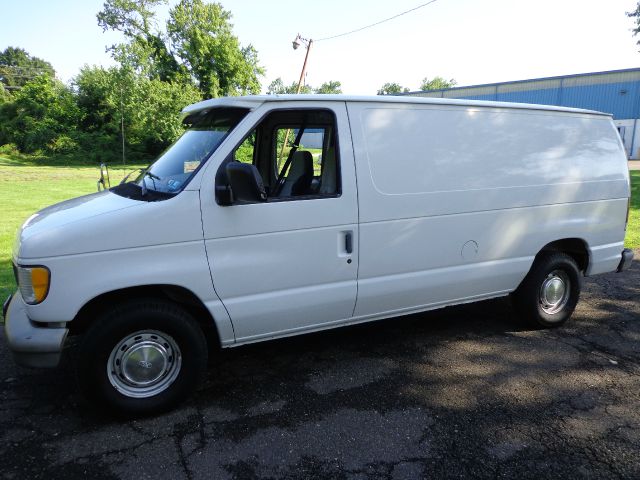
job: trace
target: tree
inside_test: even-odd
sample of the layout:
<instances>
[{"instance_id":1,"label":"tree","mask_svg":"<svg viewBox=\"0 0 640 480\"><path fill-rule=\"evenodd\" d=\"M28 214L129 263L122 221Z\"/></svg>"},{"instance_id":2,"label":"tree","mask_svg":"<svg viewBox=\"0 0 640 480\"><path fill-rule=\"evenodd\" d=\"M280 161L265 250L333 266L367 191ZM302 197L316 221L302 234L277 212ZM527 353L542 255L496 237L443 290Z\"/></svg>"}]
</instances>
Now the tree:
<instances>
[{"instance_id":1,"label":"tree","mask_svg":"<svg viewBox=\"0 0 640 480\"><path fill-rule=\"evenodd\" d=\"M252 93L258 93L260 89L259 77L265 73L259 65L257 52L252 45L242 47L232 31L231 13L217 3L206 4L201 0L181 0L170 12L164 31L157 28L154 9L165 0L107 0L102 11L97 16L98 22L103 28L121 31L128 39L127 43L111 47L112 55L121 65L129 67L151 79L184 83L189 82L197 86L204 98Z\"/></svg>"},{"instance_id":2,"label":"tree","mask_svg":"<svg viewBox=\"0 0 640 480\"><path fill-rule=\"evenodd\" d=\"M637 36L640 32L640 2L638 2L638 3L635 10L631 12L626 12L626 15L631 18L634 18L635 22L635 27L632 31L632 36ZM639 46L640 44L640 39L636 42Z\"/></svg>"},{"instance_id":3,"label":"tree","mask_svg":"<svg viewBox=\"0 0 640 480\"><path fill-rule=\"evenodd\" d=\"M341 82L337 81L330 81L323 83L319 88L315 89L315 93L320 94L342 94L341 86Z\"/></svg>"},{"instance_id":4,"label":"tree","mask_svg":"<svg viewBox=\"0 0 640 480\"><path fill-rule=\"evenodd\" d=\"M22 88L15 93L13 101L3 104L0 108L0 137L3 143L14 143L22 152L31 153L40 151L59 152L65 152L74 149L76 145L72 137L76 130L80 114L71 90L59 81L46 74L42 74L32 80L24 84Z\"/></svg>"},{"instance_id":5,"label":"tree","mask_svg":"<svg viewBox=\"0 0 640 480\"><path fill-rule=\"evenodd\" d=\"M271 95L288 93L295 93L295 82L294 85L294 90L291 92L287 91L288 87L284 85L284 83L281 77L278 78L271 82L267 88L267 94Z\"/></svg>"},{"instance_id":6,"label":"tree","mask_svg":"<svg viewBox=\"0 0 640 480\"><path fill-rule=\"evenodd\" d=\"M107 0L103 5L103 10L97 14L98 23L105 31L109 29L121 31L127 37L132 38L149 35L154 22L155 15L152 9L161 4L166 3L166 0Z\"/></svg>"},{"instance_id":7,"label":"tree","mask_svg":"<svg viewBox=\"0 0 640 480\"><path fill-rule=\"evenodd\" d=\"M341 82L332 80L324 83L319 87L315 88L309 85L302 84L299 94L338 94L342 93L341 88ZM298 85L295 81L289 85L285 85L282 78L278 77L277 79L271 82L267 88L267 94L296 94Z\"/></svg>"},{"instance_id":8,"label":"tree","mask_svg":"<svg viewBox=\"0 0 640 480\"><path fill-rule=\"evenodd\" d=\"M392 95L400 93L405 93L409 92L409 89L404 87L397 83L385 83L377 92L378 95Z\"/></svg>"},{"instance_id":9,"label":"tree","mask_svg":"<svg viewBox=\"0 0 640 480\"><path fill-rule=\"evenodd\" d=\"M129 67L146 76L164 81L172 81L186 76L186 69L179 64L167 46L166 34L157 31L155 17L154 8L161 4L165 4L167 0L107 0L104 5L104 10L97 14L98 23L105 31L109 29L121 31L129 39L129 43L110 46L112 56L122 65Z\"/></svg>"},{"instance_id":10,"label":"tree","mask_svg":"<svg viewBox=\"0 0 640 480\"><path fill-rule=\"evenodd\" d=\"M421 91L438 90L451 88L457 84L456 80L454 79L447 80L439 76L437 76L430 80L426 76L422 81L420 88Z\"/></svg>"},{"instance_id":11,"label":"tree","mask_svg":"<svg viewBox=\"0 0 640 480\"><path fill-rule=\"evenodd\" d=\"M169 13L170 18L167 24L168 34L177 55L183 61L205 98L260 92L259 78L264 72L257 62L257 51L250 45L241 49L238 39L232 34L231 13L223 9L222 5L218 3L205 4L202 0L181 0Z\"/></svg>"},{"instance_id":12,"label":"tree","mask_svg":"<svg viewBox=\"0 0 640 480\"><path fill-rule=\"evenodd\" d=\"M0 55L0 83L9 88L20 88L34 78L42 74L52 77L56 74L50 63L37 57L33 57L24 49L9 46Z\"/></svg>"},{"instance_id":13,"label":"tree","mask_svg":"<svg viewBox=\"0 0 640 480\"><path fill-rule=\"evenodd\" d=\"M127 68L84 67L74 81L77 92L77 103L82 113L81 128L85 135L83 139L85 143L91 142L113 152L118 156L120 148L122 122L124 126L127 149L139 158L147 159L156 155L178 137L183 130L178 113L185 105L197 102L201 97L199 91L192 84L181 84L177 82L164 82L156 78L150 79Z\"/></svg>"},{"instance_id":14,"label":"tree","mask_svg":"<svg viewBox=\"0 0 640 480\"><path fill-rule=\"evenodd\" d=\"M102 11L97 14L98 23L105 31L110 29L120 31L127 37L128 43L113 45L109 48L114 58L118 63L150 78L155 78L166 81L184 80L188 75L186 69L180 64L169 49L167 35L157 29L154 8L167 2L165 0L106 0Z\"/></svg>"}]
</instances>

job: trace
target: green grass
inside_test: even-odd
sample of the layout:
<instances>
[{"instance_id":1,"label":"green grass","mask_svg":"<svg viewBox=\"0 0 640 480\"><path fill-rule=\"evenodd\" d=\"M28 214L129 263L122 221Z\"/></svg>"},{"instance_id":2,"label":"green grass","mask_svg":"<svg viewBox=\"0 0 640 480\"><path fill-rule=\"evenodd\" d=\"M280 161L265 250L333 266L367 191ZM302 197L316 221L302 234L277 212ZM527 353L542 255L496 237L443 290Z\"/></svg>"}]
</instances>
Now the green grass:
<instances>
[{"instance_id":1,"label":"green grass","mask_svg":"<svg viewBox=\"0 0 640 480\"><path fill-rule=\"evenodd\" d=\"M10 261L13 242L19 228L26 218L41 208L66 199L95 192L98 175L98 166L86 166L65 160L51 161L30 157L0 156L0 300L4 300L15 287ZM632 171L632 207L625 242L626 246L633 248L640 248L640 171ZM143 165L128 165L124 171L121 165L110 169L112 184L118 183L124 173Z\"/></svg>"}]
</instances>

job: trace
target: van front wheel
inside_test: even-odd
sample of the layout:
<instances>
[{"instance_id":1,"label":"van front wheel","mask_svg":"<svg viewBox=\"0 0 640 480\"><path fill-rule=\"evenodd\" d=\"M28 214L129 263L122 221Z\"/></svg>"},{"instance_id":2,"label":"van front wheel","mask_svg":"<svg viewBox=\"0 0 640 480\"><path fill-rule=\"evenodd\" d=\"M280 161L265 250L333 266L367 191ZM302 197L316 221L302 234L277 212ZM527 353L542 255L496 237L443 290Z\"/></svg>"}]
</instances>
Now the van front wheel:
<instances>
[{"instance_id":1,"label":"van front wheel","mask_svg":"<svg viewBox=\"0 0 640 480\"><path fill-rule=\"evenodd\" d=\"M567 254L555 253L544 253L536 259L530 271L520 285L512 295L513 303L516 310L530 326L547 328L560 326L568 320L576 307L580 294L582 279L581 274L574 259Z\"/></svg>"},{"instance_id":2,"label":"van front wheel","mask_svg":"<svg viewBox=\"0 0 640 480\"><path fill-rule=\"evenodd\" d=\"M80 388L90 401L105 405L121 413L139 415L157 413L171 408L179 403L195 388L206 368L207 356L206 340L196 321L179 306L164 300L149 299L127 302L104 313L86 333L79 347L77 369Z\"/></svg>"}]
</instances>

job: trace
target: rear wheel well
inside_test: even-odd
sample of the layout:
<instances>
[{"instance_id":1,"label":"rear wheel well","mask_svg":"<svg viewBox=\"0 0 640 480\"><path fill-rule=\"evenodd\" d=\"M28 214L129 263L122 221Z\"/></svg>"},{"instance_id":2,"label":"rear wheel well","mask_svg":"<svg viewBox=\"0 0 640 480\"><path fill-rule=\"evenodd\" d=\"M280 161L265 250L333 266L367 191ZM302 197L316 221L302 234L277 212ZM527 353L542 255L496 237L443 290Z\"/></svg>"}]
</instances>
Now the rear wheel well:
<instances>
[{"instance_id":1,"label":"rear wheel well","mask_svg":"<svg viewBox=\"0 0 640 480\"><path fill-rule=\"evenodd\" d=\"M584 240L577 238L568 238L555 241L548 244L543 247L538 254L537 257L544 253L551 252L559 252L564 253L572 257L575 261L580 271L586 274L589 264L589 254L586 242Z\"/></svg>"},{"instance_id":2,"label":"rear wheel well","mask_svg":"<svg viewBox=\"0 0 640 480\"><path fill-rule=\"evenodd\" d=\"M220 347L220 341L213 317L200 299L192 292L185 288L173 285L147 285L116 290L99 295L88 302L83 306L73 320L67 324L70 335L76 335L83 334L106 308L137 298L156 298L169 300L181 306L197 321L205 336L210 350L214 350Z\"/></svg>"}]
</instances>

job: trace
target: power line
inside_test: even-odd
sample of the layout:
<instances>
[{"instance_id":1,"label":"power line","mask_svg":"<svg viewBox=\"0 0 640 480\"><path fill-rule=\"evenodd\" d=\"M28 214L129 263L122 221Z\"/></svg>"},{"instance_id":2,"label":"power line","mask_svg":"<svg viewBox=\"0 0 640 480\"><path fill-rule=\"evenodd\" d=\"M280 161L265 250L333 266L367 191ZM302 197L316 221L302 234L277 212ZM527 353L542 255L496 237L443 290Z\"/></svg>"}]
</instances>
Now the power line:
<instances>
[{"instance_id":1,"label":"power line","mask_svg":"<svg viewBox=\"0 0 640 480\"><path fill-rule=\"evenodd\" d=\"M381 24L417 10L424 7L428 5L436 2L438 0L430 0L430 1L398 14L393 16L369 25L350 31L336 35L319 39L313 41L317 42L336 38L341 37L355 33Z\"/></svg>"}]
</instances>

